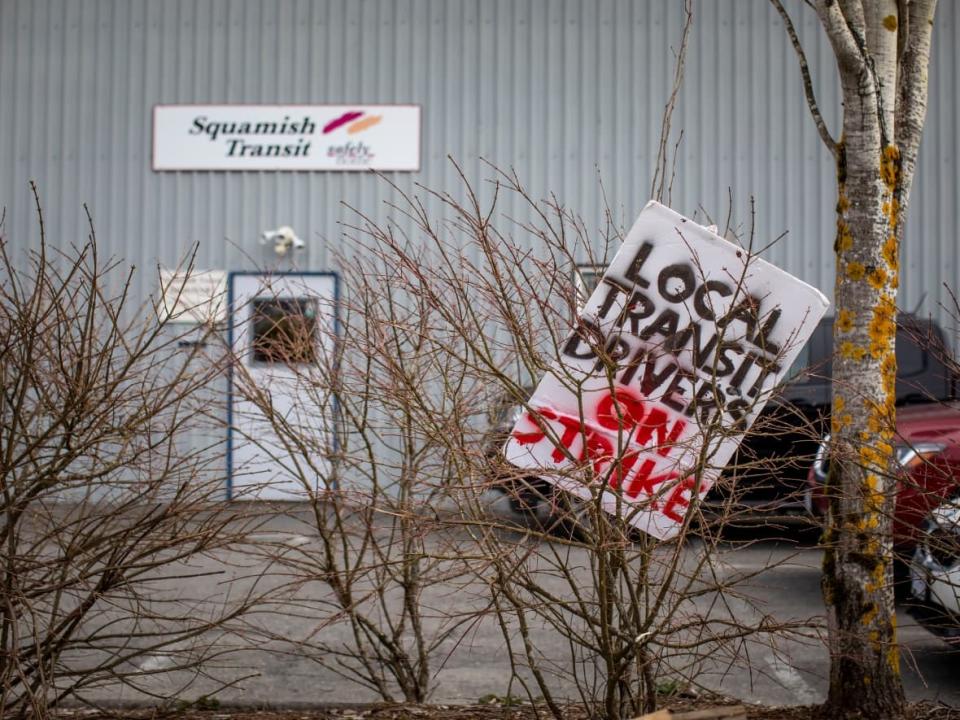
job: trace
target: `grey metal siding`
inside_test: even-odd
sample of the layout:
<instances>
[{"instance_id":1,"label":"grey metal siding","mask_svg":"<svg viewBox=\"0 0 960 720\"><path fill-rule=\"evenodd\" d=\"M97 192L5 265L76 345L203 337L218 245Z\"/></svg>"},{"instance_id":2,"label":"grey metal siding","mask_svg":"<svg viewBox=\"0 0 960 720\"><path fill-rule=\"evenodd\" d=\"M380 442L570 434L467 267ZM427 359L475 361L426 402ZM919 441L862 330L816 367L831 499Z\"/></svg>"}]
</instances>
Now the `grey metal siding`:
<instances>
[{"instance_id":1,"label":"grey metal siding","mask_svg":"<svg viewBox=\"0 0 960 720\"><path fill-rule=\"evenodd\" d=\"M7 210L5 233L18 248L37 240L28 180L38 181L53 243L81 242L86 234L82 204L88 203L106 251L148 270L158 263L170 265L194 242L200 242L199 267L241 269L271 260L256 244L258 232L285 222L311 241L300 267L335 270L330 250L339 247L345 202L377 217L390 193L381 180L358 173L160 172L151 171L151 108L158 103L417 103L423 107L422 171L391 176L401 188L413 191L415 183L456 192L458 179L446 156L455 157L475 184L491 176L480 158L516 171L536 196L552 191L593 229L603 222L600 178L619 218L628 225L648 198L663 105L669 92L683 15L680 1L582 0L1 0L0 13L0 200ZM683 129L672 205L682 213L726 217L729 190L738 227L749 224L751 196L756 200L756 243L763 246L786 230L789 235L767 252L769 259L830 293L833 281L834 172L806 111L797 64L779 19L766 1L699 0L674 132ZM900 304L940 316L939 303L950 302L942 284L960 287L956 258L957 190L958 14L955 3L941 3L934 42L929 119L913 199ZM837 128L837 86L832 55L811 11L797 0L788 3L811 58L817 92L832 128ZM144 298L156 285L150 271L139 274L138 290ZM508 202L502 212L523 218L520 205Z\"/></svg>"}]
</instances>

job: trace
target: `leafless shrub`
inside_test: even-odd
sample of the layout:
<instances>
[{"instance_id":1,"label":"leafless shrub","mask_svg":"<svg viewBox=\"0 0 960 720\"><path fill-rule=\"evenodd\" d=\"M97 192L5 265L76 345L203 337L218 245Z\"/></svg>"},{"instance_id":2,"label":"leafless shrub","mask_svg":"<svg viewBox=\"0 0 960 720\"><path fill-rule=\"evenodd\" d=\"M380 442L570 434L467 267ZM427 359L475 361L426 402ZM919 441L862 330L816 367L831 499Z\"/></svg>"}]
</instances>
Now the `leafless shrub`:
<instances>
[{"instance_id":1,"label":"leafless shrub","mask_svg":"<svg viewBox=\"0 0 960 720\"><path fill-rule=\"evenodd\" d=\"M246 438L246 442L279 450L285 480L300 488L291 498L305 502L291 510L292 525L312 541L300 547L261 543L258 549L276 585L272 595L273 611L295 619L305 630L294 637L276 634L267 621L256 628L273 650L307 657L386 701L425 702L439 657L458 641L474 614L453 612L442 590L455 595L469 554L455 537L442 533L445 485L455 481L439 433L457 431L461 424L459 400L443 408L436 434L422 432L434 402L469 394L474 380L443 365L444 357L423 340L431 330L431 317L421 297L395 295L396 266L345 265L344 279L351 296L338 306L337 331L287 317L290 326L316 329L276 344L274 362L281 363L297 398L297 415L328 418L323 427L298 424L250 367L250 357L234 356L235 390L254 406L268 431ZM252 491L269 489L270 477ZM325 306L320 314L333 315L335 309Z\"/></svg>"},{"instance_id":2,"label":"leafless shrub","mask_svg":"<svg viewBox=\"0 0 960 720\"><path fill-rule=\"evenodd\" d=\"M559 718L570 694L592 712L610 718L628 717L655 706L658 682L667 677L695 685L702 673L722 673L741 662L750 643L765 642L777 653L779 640L809 636L811 620L774 621L742 588L756 573L725 566L719 547L723 515L703 516L695 485L683 509L680 537L666 542L637 531L621 518L644 510L642 502L610 515L604 505L628 456L620 446L599 477L589 456L562 471L560 481L580 499L503 462L490 408L517 405L542 424L542 411L528 404L529 384L557 365L564 345L579 332L611 379L617 364L605 341L577 322L578 299L572 278L579 263L596 264L595 248L619 243L623 232L609 219L598 244L583 224L554 199L542 203L526 194L517 177L499 172L484 205L464 178L462 198L433 193L448 220L434 220L417 197L400 196L394 221L379 222L363 217L349 233L354 252L345 272L344 324L335 358L298 370L304 397L316 392L315 407L329 407L337 397L337 443L327 443L324 463L295 462L319 546L272 551L269 558L289 579L277 601L317 620L296 647L389 700L397 687L404 699L420 701L429 694L432 674L468 627L500 628L512 670L510 686ZM302 460L317 443L285 423L253 382L245 392L259 401L288 451ZM515 194L534 220L502 229L496 205L502 193ZM516 507L535 506L521 527L489 514L498 494ZM707 422L699 471L711 475L713 440L727 432L719 422ZM320 601L307 602L301 589L318 581L328 590ZM560 657L540 650L541 642L568 648ZM571 441L549 437L557 451L568 452ZM566 375L567 387L580 394L583 381ZM456 589L454 596L438 596L439 587Z\"/></svg>"},{"instance_id":3,"label":"leafless shrub","mask_svg":"<svg viewBox=\"0 0 960 720\"><path fill-rule=\"evenodd\" d=\"M210 464L219 458L207 448L193 446L183 435L195 424L204 389L220 368L190 361L196 350L183 351L173 330L151 307L133 308L128 297L133 272L99 258L92 226L86 244L56 252L47 241L37 200L41 244L27 259L14 257L5 237L0 242L0 369L2 373L0 463L0 573L0 715L43 717L48 709L108 683L136 687L151 674L178 671L184 688L203 671L203 663L213 652L211 638L228 631L227 622L248 607L250 597L208 604L201 598L187 598L169 587L171 576L196 576L210 571L199 566L211 551L235 543L240 530L233 515L222 511L223 482Z\"/></svg>"}]
</instances>

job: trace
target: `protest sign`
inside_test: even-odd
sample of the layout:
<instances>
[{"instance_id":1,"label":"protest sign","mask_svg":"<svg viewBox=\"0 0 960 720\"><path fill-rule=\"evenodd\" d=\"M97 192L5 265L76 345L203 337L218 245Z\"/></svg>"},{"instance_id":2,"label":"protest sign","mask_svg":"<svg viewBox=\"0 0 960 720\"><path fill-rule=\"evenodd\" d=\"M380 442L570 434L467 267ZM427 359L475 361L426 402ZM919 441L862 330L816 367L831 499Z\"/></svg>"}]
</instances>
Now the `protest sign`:
<instances>
[{"instance_id":1,"label":"protest sign","mask_svg":"<svg viewBox=\"0 0 960 720\"><path fill-rule=\"evenodd\" d=\"M648 203L578 317L578 327L560 350L557 362L539 384L504 447L505 457L515 466L532 470L567 491L588 499L599 491L604 509L622 514L631 524L661 539L675 535L694 496L708 491L828 307L828 300L816 289L657 202Z\"/></svg>"}]
</instances>

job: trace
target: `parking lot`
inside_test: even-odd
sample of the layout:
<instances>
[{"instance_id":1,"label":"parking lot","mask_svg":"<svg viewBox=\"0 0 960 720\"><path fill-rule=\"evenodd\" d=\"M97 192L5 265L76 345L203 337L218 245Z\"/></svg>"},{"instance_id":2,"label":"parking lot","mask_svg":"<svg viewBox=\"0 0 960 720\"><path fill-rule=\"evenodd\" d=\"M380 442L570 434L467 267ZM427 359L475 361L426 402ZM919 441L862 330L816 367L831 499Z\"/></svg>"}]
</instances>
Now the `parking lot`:
<instances>
[{"instance_id":1,"label":"parking lot","mask_svg":"<svg viewBox=\"0 0 960 720\"><path fill-rule=\"evenodd\" d=\"M764 617L778 621L810 621L809 636L771 643L747 642L742 646L738 664L730 665L728 659L702 663L694 680L701 687L752 702L768 704L811 704L823 700L827 686L828 658L823 643L815 637L822 632L823 608L819 587L819 551L812 545L757 536L721 544L710 565L712 576L719 580L759 573L736 588L748 599L732 594L726 599L728 612L748 624ZM375 694L341 678L335 664L279 643L256 642L238 632L218 636L205 674L160 672L138 680L145 694L109 684L86 694L88 698L110 702L150 702L149 691L188 700L215 692L221 703L272 707L376 701ZM466 633L442 647L432 663L434 693L429 700L440 703L472 703L487 695L519 694L516 685L510 687L510 664L506 661L504 642L493 617L485 617L470 625ZM925 699L960 705L960 680L956 673L956 655L902 611L899 615L905 681L909 700ZM255 582L262 569L251 557L235 556L208 559L203 567L193 567L191 571L215 574L162 581L157 588L158 596L190 598L190 602L220 604ZM307 583L298 590L304 603L288 607L276 605L256 611L247 622L268 631L275 638L298 639L321 627L349 642L349 629L328 624L309 602L326 592L320 583ZM316 545L307 524L295 515L275 515L252 538L282 544L308 555ZM449 614L469 610L483 589L459 584L455 587L432 586L425 593L424 602ZM543 633L537 637L539 651L561 664L568 648L557 634ZM135 661L143 671L161 671L167 661L166 655L145 653ZM687 558L699 557L705 548L699 540L691 540L682 549ZM553 680L557 694L564 695L562 672ZM433 615L424 614L426 624L436 621Z\"/></svg>"}]
</instances>

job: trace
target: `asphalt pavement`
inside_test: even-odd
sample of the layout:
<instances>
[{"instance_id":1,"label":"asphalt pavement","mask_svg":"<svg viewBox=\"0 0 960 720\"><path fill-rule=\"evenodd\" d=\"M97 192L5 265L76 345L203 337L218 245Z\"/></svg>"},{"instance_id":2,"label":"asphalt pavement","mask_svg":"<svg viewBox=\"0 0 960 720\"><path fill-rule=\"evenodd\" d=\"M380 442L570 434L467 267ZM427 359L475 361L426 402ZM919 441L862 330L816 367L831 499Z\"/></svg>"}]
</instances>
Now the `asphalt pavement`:
<instances>
[{"instance_id":1,"label":"asphalt pavement","mask_svg":"<svg viewBox=\"0 0 960 720\"><path fill-rule=\"evenodd\" d=\"M152 703L156 694L188 701L214 693L221 703L263 707L294 707L322 703L353 703L377 700L376 694L342 678L334 658L298 651L297 644L322 632L350 644L350 629L323 612L325 587L319 582L299 583L289 602L261 607L244 621L274 638L268 642L262 632L246 634L234 623L235 632L212 634L193 640L199 648L205 642L208 659L203 673L162 672L170 657L146 649L130 663L151 674L138 680L140 690L108 683L85 693L89 699L110 702ZM810 628L799 637L771 642L745 641L734 664L727 655L696 665L696 684L749 702L776 705L814 704L825 699L829 658L821 639L824 610L819 587L820 552L813 545L756 536L720 545L708 565L714 581L750 577L738 584L738 593L724 594L725 612L747 623L763 621L810 623ZM472 703L487 695L521 694L510 683L511 673L503 638L494 618L488 616L466 625L463 632L440 644L434 657L432 703ZM282 584L290 578L265 578L261 561L252 554L236 553L207 559L189 569L195 577L185 579L180 571L156 584L157 597L192 604L200 614L226 606L247 590ZM898 613L904 682L909 700L927 699L960 706L960 676L956 671L958 654L917 624L904 612ZM474 610L485 594L478 580L469 587L458 581L447 586L437 582L425 592L424 605L440 612L424 613L428 634L444 617ZM288 547L307 558L317 549L318 540L301 517L277 514L258 530L253 540ZM534 635L541 657L555 660L559 671L551 682L557 694L572 696L574 689L564 684L562 666L569 656L567 643L555 633L543 632ZM684 561L703 558L703 545L695 539L683 546ZM588 557L571 555L571 563L586 567ZM700 610L710 610L703 599Z\"/></svg>"}]
</instances>

